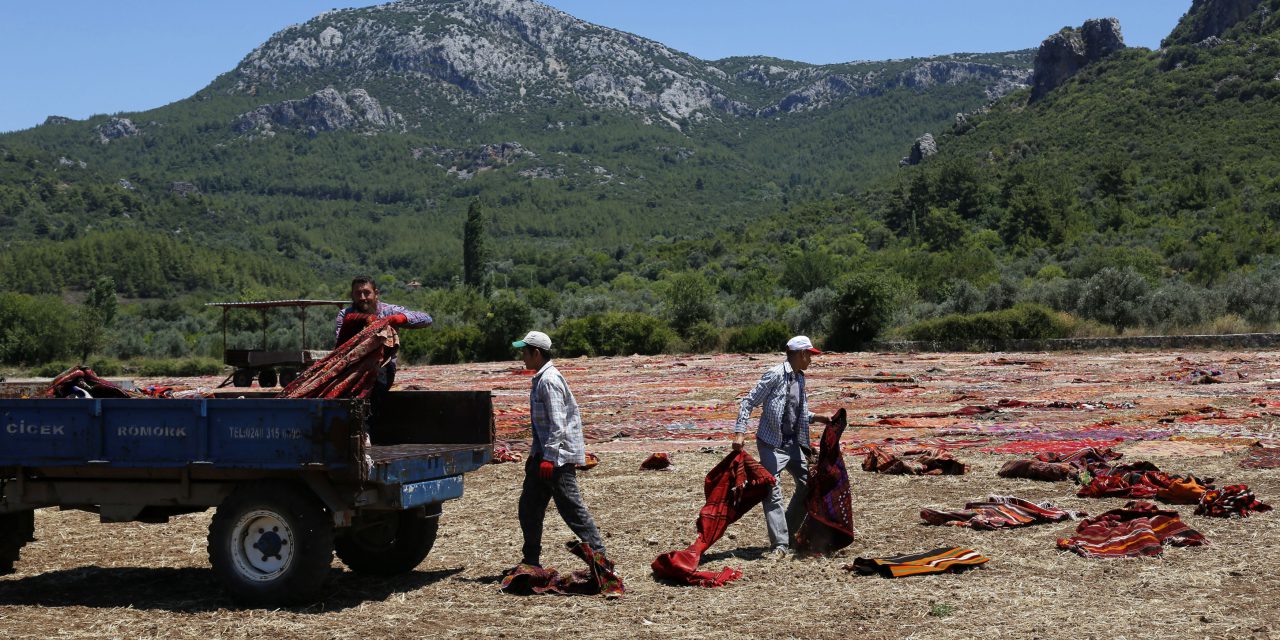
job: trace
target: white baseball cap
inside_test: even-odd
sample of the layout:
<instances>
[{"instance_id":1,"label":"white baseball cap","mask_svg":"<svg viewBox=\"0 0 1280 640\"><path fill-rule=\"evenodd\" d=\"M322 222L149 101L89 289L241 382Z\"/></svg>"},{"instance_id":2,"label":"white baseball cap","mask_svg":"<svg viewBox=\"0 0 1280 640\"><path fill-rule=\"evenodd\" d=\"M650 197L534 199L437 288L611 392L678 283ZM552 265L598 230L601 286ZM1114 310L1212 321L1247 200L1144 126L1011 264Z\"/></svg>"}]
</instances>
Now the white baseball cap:
<instances>
[{"instance_id":1,"label":"white baseball cap","mask_svg":"<svg viewBox=\"0 0 1280 640\"><path fill-rule=\"evenodd\" d=\"M813 346L812 342L809 337L801 335L791 338L787 343L787 351L799 351L803 350L816 354L824 353Z\"/></svg>"},{"instance_id":2,"label":"white baseball cap","mask_svg":"<svg viewBox=\"0 0 1280 640\"><path fill-rule=\"evenodd\" d=\"M512 347L521 348L528 346L549 350L553 347L551 340L547 334L537 331L530 331L523 339L512 343Z\"/></svg>"}]
</instances>

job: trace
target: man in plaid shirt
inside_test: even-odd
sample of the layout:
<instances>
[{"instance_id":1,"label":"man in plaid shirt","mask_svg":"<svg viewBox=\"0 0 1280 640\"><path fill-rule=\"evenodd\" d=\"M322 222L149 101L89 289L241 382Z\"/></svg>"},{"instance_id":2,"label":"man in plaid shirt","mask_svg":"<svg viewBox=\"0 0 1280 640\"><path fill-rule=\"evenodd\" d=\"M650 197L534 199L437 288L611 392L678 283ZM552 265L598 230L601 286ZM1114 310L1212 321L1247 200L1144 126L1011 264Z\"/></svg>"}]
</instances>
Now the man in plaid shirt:
<instances>
[{"instance_id":1,"label":"man in plaid shirt","mask_svg":"<svg viewBox=\"0 0 1280 640\"><path fill-rule=\"evenodd\" d=\"M391 324L399 328L417 329L431 326L433 321L430 315L424 312L409 310L401 306L379 301L380 291L372 277L358 276L352 280L350 293L352 305L339 312L335 324L335 349L356 335L372 321L379 318L388 318ZM380 370L371 395L372 409L371 422L376 422L378 408L394 383L398 362L394 354Z\"/></svg>"},{"instance_id":2,"label":"man in plaid shirt","mask_svg":"<svg viewBox=\"0 0 1280 640\"><path fill-rule=\"evenodd\" d=\"M576 465L585 463L585 449L581 419L575 399L563 376L551 362L551 340L544 332L531 331L521 340L511 344L521 350L521 358L526 368L537 372L532 379L530 397L531 421L533 441L525 468L525 477L520 498L518 515L524 539L522 564L540 566L541 543L545 513L549 502L553 499L560 515L574 534L599 554L605 555L603 541L591 515L583 503L576 479Z\"/></svg>"},{"instance_id":3,"label":"man in plaid shirt","mask_svg":"<svg viewBox=\"0 0 1280 640\"><path fill-rule=\"evenodd\" d=\"M804 372L809 367L813 355L821 353L806 336L796 336L787 342L787 360L767 370L755 387L742 401L734 431L733 450L740 450L744 446L747 427L753 408L764 405L756 435L760 463L776 478L773 488L764 501L764 511L773 554L779 557L788 555L796 533L805 516L808 485L808 454L811 449L809 424L813 422L828 423L830 419L808 411ZM791 473L796 485L792 498L784 513L782 506L781 473L784 469Z\"/></svg>"}]
</instances>

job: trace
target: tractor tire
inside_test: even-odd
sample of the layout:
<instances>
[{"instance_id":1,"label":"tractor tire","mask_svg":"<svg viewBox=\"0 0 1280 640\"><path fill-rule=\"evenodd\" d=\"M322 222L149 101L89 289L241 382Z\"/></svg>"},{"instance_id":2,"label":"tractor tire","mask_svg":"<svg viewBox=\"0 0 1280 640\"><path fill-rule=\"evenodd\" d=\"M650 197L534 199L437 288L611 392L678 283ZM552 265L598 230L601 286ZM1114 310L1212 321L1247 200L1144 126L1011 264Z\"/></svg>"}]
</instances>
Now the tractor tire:
<instances>
[{"instance_id":1,"label":"tractor tire","mask_svg":"<svg viewBox=\"0 0 1280 640\"><path fill-rule=\"evenodd\" d=\"M392 512L372 516L364 515L356 519L352 526L342 531L335 540L335 551L340 560L355 573L379 576L389 576L410 572L424 560L434 545L438 530L439 512L437 506L433 514L425 514L420 510Z\"/></svg>"},{"instance_id":2,"label":"tractor tire","mask_svg":"<svg viewBox=\"0 0 1280 640\"><path fill-rule=\"evenodd\" d=\"M232 382L234 387L248 387L252 386L256 371L252 369L237 369L233 374Z\"/></svg>"},{"instance_id":3,"label":"tractor tire","mask_svg":"<svg viewBox=\"0 0 1280 640\"><path fill-rule=\"evenodd\" d=\"M260 387L265 388L272 388L276 386L278 378L277 373L274 368L264 368L259 371L258 379Z\"/></svg>"},{"instance_id":4,"label":"tractor tire","mask_svg":"<svg viewBox=\"0 0 1280 640\"><path fill-rule=\"evenodd\" d=\"M6 575L14 572L14 564L18 561L21 549L30 541L34 540L34 510L0 514L0 575Z\"/></svg>"},{"instance_id":5,"label":"tractor tire","mask_svg":"<svg viewBox=\"0 0 1280 640\"><path fill-rule=\"evenodd\" d=\"M280 371L279 376L279 383L282 387L286 387L298 378L299 372L295 369L285 369Z\"/></svg>"},{"instance_id":6,"label":"tractor tire","mask_svg":"<svg viewBox=\"0 0 1280 640\"><path fill-rule=\"evenodd\" d=\"M313 602L319 595L332 563L334 530L330 517L319 500L306 488L286 483L265 482L242 485L217 507L209 528L208 554L215 573L235 601L250 606L287 606Z\"/></svg>"}]
</instances>

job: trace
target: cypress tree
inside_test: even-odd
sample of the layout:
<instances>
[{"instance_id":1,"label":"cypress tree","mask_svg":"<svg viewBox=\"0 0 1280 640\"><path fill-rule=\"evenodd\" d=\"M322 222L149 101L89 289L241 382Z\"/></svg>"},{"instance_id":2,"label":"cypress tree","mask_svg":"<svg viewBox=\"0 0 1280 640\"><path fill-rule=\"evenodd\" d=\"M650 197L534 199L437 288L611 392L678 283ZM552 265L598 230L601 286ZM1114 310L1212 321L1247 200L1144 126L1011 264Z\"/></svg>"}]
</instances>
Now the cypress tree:
<instances>
[{"instance_id":1,"label":"cypress tree","mask_svg":"<svg viewBox=\"0 0 1280 640\"><path fill-rule=\"evenodd\" d=\"M488 256L485 234L485 223L482 209L478 200L473 200L469 206L464 227L464 284L470 287L482 288L485 280L484 265Z\"/></svg>"}]
</instances>

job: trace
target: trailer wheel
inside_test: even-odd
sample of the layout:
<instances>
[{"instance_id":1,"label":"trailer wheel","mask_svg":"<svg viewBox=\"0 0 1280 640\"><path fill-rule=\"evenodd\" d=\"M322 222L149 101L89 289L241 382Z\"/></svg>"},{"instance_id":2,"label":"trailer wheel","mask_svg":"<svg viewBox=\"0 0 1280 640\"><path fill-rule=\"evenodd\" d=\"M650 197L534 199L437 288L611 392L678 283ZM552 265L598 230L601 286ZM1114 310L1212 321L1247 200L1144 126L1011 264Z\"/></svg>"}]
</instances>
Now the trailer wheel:
<instances>
[{"instance_id":1,"label":"trailer wheel","mask_svg":"<svg viewBox=\"0 0 1280 640\"><path fill-rule=\"evenodd\" d=\"M28 510L14 513L0 514L0 575L5 575L14 572L13 564L19 559L20 552L27 542L34 540L34 510Z\"/></svg>"},{"instance_id":2,"label":"trailer wheel","mask_svg":"<svg viewBox=\"0 0 1280 640\"><path fill-rule=\"evenodd\" d=\"M251 387L255 376L255 371L252 369L237 369L233 374L233 385L236 387Z\"/></svg>"},{"instance_id":3,"label":"trailer wheel","mask_svg":"<svg viewBox=\"0 0 1280 640\"><path fill-rule=\"evenodd\" d=\"M426 557L434 545L438 529L438 505L433 514L425 515L419 510L391 512L375 516L363 515L335 539L335 549L338 556L353 572L381 576L389 576L413 571Z\"/></svg>"},{"instance_id":4,"label":"trailer wheel","mask_svg":"<svg viewBox=\"0 0 1280 640\"><path fill-rule=\"evenodd\" d=\"M259 606L293 605L313 601L320 593L323 581L329 572L333 553L333 525L321 503L308 490L281 483L260 483L241 486L218 506L209 528L208 553L215 573L234 599L244 604Z\"/></svg>"},{"instance_id":5,"label":"trailer wheel","mask_svg":"<svg viewBox=\"0 0 1280 640\"><path fill-rule=\"evenodd\" d=\"M282 387L287 386L297 379L299 372L295 369L285 369L280 371L279 376L279 383Z\"/></svg>"},{"instance_id":6,"label":"trailer wheel","mask_svg":"<svg viewBox=\"0 0 1280 640\"><path fill-rule=\"evenodd\" d=\"M258 377L259 385L264 388L268 388L275 387L277 383L277 372L272 368L265 368L260 370Z\"/></svg>"}]
</instances>

